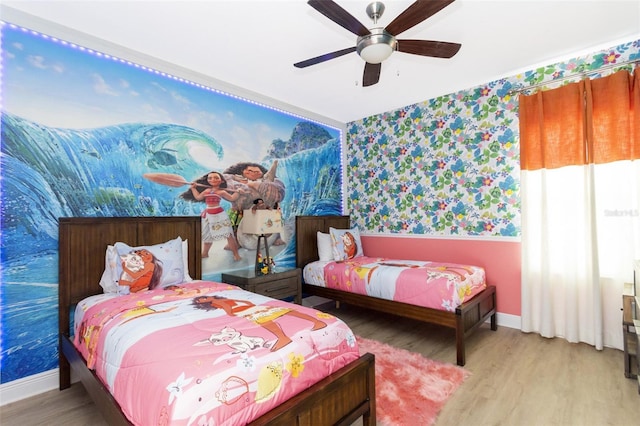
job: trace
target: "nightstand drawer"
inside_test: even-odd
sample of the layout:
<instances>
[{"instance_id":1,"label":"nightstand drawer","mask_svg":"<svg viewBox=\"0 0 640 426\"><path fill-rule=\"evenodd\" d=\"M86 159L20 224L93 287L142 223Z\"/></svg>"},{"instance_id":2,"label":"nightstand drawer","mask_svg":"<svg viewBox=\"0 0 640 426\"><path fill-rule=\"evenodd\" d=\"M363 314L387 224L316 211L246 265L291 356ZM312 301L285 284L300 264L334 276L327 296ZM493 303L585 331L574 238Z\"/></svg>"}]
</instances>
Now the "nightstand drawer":
<instances>
[{"instance_id":1,"label":"nightstand drawer","mask_svg":"<svg viewBox=\"0 0 640 426\"><path fill-rule=\"evenodd\" d=\"M264 275L257 275L253 269L241 270L230 273L224 273L220 276L222 282L235 285L252 292L277 299L289 299L293 298L295 303L302 304L301 283L301 272L299 268L280 271L276 271L272 273Z\"/></svg>"},{"instance_id":2,"label":"nightstand drawer","mask_svg":"<svg viewBox=\"0 0 640 426\"><path fill-rule=\"evenodd\" d=\"M289 277L291 278L280 279L268 282L260 283L256 284L254 288L255 293L278 299L281 299L297 295L298 291L298 277Z\"/></svg>"}]
</instances>

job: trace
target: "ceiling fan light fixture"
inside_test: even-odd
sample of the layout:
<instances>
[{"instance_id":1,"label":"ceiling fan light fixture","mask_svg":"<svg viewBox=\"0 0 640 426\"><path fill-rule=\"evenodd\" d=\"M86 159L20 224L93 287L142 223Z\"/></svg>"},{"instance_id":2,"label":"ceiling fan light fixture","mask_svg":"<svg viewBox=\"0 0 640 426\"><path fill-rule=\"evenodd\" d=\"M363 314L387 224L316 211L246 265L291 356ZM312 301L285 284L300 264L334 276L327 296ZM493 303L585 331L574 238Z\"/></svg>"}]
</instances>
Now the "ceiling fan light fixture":
<instances>
[{"instance_id":1,"label":"ceiling fan light fixture","mask_svg":"<svg viewBox=\"0 0 640 426\"><path fill-rule=\"evenodd\" d=\"M375 28L371 29L367 28L357 19L333 0L308 0L308 4L320 13L341 27L358 36L355 46L321 55L293 64L298 68L303 68L330 60L357 51L358 55L366 62L362 79L363 87L371 86L378 83L380 76L381 64L396 50L403 53L430 57L445 58L452 58L462 46L458 43L428 40L414 40L410 39L398 41L395 37L427 19L456 0L416 0L408 7L383 28L377 27L378 21L384 12L385 8L384 4L379 1L374 1L366 7L366 14L373 20Z\"/></svg>"},{"instance_id":2,"label":"ceiling fan light fixture","mask_svg":"<svg viewBox=\"0 0 640 426\"><path fill-rule=\"evenodd\" d=\"M359 37L357 43L357 52L362 59L371 64L379 64L388 58L396 48L396 38L381 28L375 28L371 30L371 34Z\"/></svg>"}]
</instances>

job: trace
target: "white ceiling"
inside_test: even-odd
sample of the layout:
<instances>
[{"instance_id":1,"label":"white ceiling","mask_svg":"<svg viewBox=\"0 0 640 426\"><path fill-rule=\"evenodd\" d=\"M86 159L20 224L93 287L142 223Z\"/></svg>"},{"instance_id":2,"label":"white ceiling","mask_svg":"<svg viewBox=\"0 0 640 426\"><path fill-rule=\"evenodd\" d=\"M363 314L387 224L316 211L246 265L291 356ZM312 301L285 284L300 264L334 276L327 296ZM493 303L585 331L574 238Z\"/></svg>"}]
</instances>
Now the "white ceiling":
<instances>
[{"instance_id":1,"label":"white ceiling","mask_svg":"<svg viewBox=\"0 0 640 426\"><path fill-rule=\"evenodd\" d=\"M1 19L79 44L134 61L158 60L160 71L170 72L177 69L242 88L246 91L344 123L482 84L543 65L578 56L640 38L640 0L458 0L427 20L400 34L399 38L451 41L463 44L460 52L451 59L430 58L396 52L383 64L379 84L369 87L361 87L364 62L354 53L303 69L294 68L292 63L355 45L356 36L334 23L301 0L205 0L195 1L129 0L48 0L3 0ZM370 29L374 25L364 12L369 1L337 0L340 5ZM384 26L411 4L413 0L386 0L386 12L377 25ZM189 80L191 75L178 75Z\"/></svg>"}]
</instances>

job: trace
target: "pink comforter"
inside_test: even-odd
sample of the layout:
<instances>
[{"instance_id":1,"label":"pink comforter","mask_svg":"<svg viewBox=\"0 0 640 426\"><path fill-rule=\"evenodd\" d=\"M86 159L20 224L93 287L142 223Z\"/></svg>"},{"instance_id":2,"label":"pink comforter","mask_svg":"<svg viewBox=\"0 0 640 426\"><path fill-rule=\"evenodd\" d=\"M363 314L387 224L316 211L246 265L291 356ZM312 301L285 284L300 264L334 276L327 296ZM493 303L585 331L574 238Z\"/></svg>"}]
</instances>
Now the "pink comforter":
<instances>
[{"instance_id":1,"label":"pink comforter","mask_svg":"<svg viewBox=\"0 0 640 426\"><path fill-rule=\"evenodd\" d=\"M362 256L345 261L328 263L324 268L324 275L326 287L419 306L455 312L455 308L481 291L486 287L485 272L483 268L457 264L417 261L395 260Z\"/></svg>"},{"instance_id":2,"label":"pink comforter","mask_svg":"<svg viewBox=\"0 0 640 426\"><path fill-rule=\"evenodd\" d=\"M358 348L352 331L339 319L315 310L254 294L230 285L211 282L195 281L172 289L160 289L113 298L94 304L81 302L77 308L84 311L82 321L76 325L75 342L76 346L119 403L124 413L136 425L240 425L255 419L358 357Z\"/></svg>"}]
</instances>

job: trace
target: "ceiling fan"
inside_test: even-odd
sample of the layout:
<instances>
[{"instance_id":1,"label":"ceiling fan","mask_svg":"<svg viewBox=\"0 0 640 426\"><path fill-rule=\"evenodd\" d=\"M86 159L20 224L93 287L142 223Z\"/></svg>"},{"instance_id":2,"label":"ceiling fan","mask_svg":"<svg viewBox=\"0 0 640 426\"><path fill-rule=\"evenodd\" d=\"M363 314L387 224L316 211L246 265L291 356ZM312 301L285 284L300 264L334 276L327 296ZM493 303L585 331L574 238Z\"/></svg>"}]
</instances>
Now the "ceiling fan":
<instances>
[{"instance_id":1,"label":"ceiling fan","mask_svg":"<svg viewBox=\"0 0 640 426\"><path fill-rule=\"evenodd\" d=\"M396 39L397 35L425 20L453 2L455 0L417 0L384 28L367 28L348 12L332 0L309 0L308 4L315 9L339 25L358 36L356 46L332 52L293 64L298 68L303 68L333 59L356 51L365 62L363 81L364 87L376 84L379 80L382 62L390 56L394 51L431 57L452 58L459 50L462 44L449 42L425 40ZM376 1L367 6L366 13L373 21L375 26L385 9L383 3Z\"/></svg>"}]
</instances>

